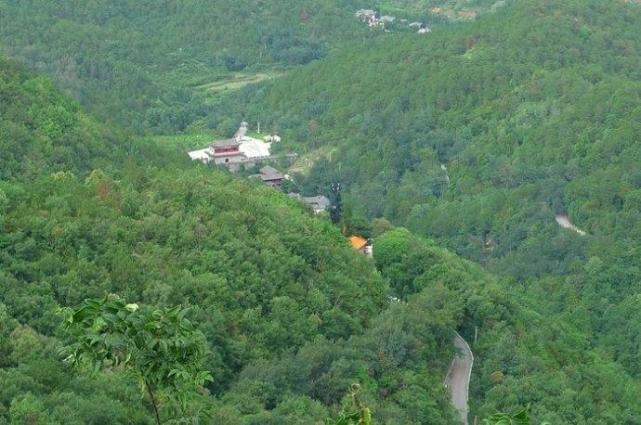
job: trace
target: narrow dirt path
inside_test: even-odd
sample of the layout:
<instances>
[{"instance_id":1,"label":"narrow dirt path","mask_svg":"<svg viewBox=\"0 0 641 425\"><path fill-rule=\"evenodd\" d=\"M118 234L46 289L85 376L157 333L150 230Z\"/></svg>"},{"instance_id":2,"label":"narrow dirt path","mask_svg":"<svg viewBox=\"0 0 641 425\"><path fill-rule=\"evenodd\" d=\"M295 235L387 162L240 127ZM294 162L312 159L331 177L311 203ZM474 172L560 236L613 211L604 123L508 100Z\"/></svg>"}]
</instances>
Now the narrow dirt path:
<instances>
[{"instance_id":1,"label":"narrow dirt path","mask_svg":"<svg viewBox=\"0 0 641 425\"><path fill-rule=\"evenodd\" d=\"M458 352L451 365L445 380L445 386L451 392L452 404L460 413L462 423L468 425L468 402L469 386L474 358L470 348L466 341L457 333L453 340L453 344L457 348Z\"/></svg>"}]
</instances>

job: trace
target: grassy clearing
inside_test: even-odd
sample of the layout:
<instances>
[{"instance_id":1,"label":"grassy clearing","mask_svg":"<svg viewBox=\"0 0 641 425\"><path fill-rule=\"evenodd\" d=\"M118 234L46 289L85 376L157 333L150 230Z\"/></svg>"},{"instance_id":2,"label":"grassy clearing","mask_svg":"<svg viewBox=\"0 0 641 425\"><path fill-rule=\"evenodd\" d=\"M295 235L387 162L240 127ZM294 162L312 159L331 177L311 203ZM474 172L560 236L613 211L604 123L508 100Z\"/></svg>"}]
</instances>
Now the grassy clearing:
<instances>
[{"instance_id":1,"label":"grassy clearing","mask_svg":"<svg viewBox=\"0 0 641 425\"><path fill-rule=\"evenodd\" d=\"M406 6L402 7L401 5L391 4L380 4L379 10L382 15L387 15L400 16L404 17L406 15L420 11L420 7L415 6L412 8Z\"/></svg>"},{"instance_id":2,"label":"grassy clearing","mask_svg":"<svg viewBox=\"0 0 641 425\"><path fill-rule=\"evenodd\" d=\"M296 173L305 175L309 173L314 164L320 159L324 157L327 158L331 158L332 155L338 148L327 145L303 155L291 165L288 170L289 173L292 174Z\"/></svg>"},{"instance_id":3,"label":"grassy clearing","mask_svg":"<svg viewBox=\"0 0 641 425\"><path fill-rule=\"evenodd\" d=\"M198 86L195 88L211 94L214 94L226 91L237 90L247 85L262 82L282 75L281 73L273 72L264 72L266 73L246 74L241 73L232 75L215 81Z\"/></svg>"}]
</instances>

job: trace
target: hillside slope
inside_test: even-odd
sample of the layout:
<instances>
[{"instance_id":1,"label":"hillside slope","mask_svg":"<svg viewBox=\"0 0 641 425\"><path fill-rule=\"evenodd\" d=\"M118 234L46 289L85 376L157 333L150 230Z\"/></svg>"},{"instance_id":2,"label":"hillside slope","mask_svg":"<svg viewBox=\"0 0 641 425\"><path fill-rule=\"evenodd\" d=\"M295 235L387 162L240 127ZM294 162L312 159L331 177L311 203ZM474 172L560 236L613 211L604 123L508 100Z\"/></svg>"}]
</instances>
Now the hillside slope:
<instances>
[{"instance_id":1,"label":"hillside slope","mask_svg":"<svg viewBox=\"0 0 641 425\"><path fill-rule=\"evenodd\" d=\"M591 318L590 304L581 302L581 293L565 282L544 281L532 286L519 284L511 279L499 279L469 261L463 260L444 249L403 229L395 229L378 237L374 253L377 267L390 282L394 291L407 297L410 305L421 299L445 306L438 316L443 317L444 312L451 311L457 319L457 328L470 345L475 357L470 388L470 413L482 419L498 411L517 411L531 405L534 423L569 424L601 423L606 424L633 423L640 411L632 400L639 389L635 373L629 373L622 361L611 358L609 349L601 345L589 325ZM415 320L420 322L427 318L418 309ZM611 333L612 337L621 337L621 331ZM623 309L629 312L630 302Z\"/></svg>"},{"instance_id":2,"label":"hillside slope","mask_svg":"<svg viewBox=\"0 0 641 425\"><path fill-rule=\"evenodd\" d=\"M0 158L0 382L0 421L17 422L27 417L51 424L148 423L135 383L120 374L74 375L59 362L56 308L114 291L131 301L162 306L181 304L193 307L191 317L206 336L210 351L207 365L215 379L193 404L224 424L287 424L320 423L340 409L347 386L356 380L363 385L363 398L382 424L451 424L455 417L441 382L453 354L452 331L458 328L478 356L472 381L472 412L484 417L497 410L515 411L532 402L534 419L554 423L634 423L641 414L638 403L640 368L638 294L637 179L632 162L637 156L638 11L630 4L549 1L511 5L490 16L425 37L394 35L352 46L279 81L243 91L237 99L217 106L214 120L232 113L260 120L284 133L285 144L310 150L332 144L339 146L329 161L321 161L299 184L312 193L339 179L345 188L350 219L385 216L482 263L506 277L498 277L403 229L390 230L377 239L374 265L349 248L336 227L310 216L300 205L276 192L201 166L190 167L154 146L140 146L92 121L75 104L55 91L47 80L0 62L2 108L0 142L7 155ZM566 212L590 235L585 237L556 227L554 214Z\"/></svg>"},{"instance_id":3,"label":"hillside slope","mask_svg":"<svg viewBox=\"0 0 641 425\"><path fill-rule=\"evenodd\" d=\"M370 382L369 396L373 409L391 418L404 408L424 409L434 423L450 424L451 415L445 391L439 384L452 351L447 339L456 322L448 318L409 327L410 312L403 324L390 315L385 326L396 326L412 341L407 361L391 364L378 357L380 316L388 305L389 286L366 257L352 250L336 227L315 217L296 201L272 189L204 167L169 163L175 154L106 136L103 127L85 116L75 104L52 88L50 83L4 61L0 63L2 107L8 114L2 125L13 131L0 133L3 150L0 167L6 173L0 180L0 371L0 422L19 423L28 417L31 423L84 424L94 421L121 424L148 424L134 378L111 371L90 376L67 369L57 351L62 343L57 308L77 305L85 299L115 292L128 301L157 306L191 306L190 318L207 338L209 352L206 364L214 379L193 402L193 411L219 415L234 414L222 422L250 424L266 417L278 424L295 424L308 420L322 422L337 411L349 385L362 379ZM261 365L279 362L315 345L341 346L352 355L313 371L314 377L306 378L304 368L286 375L299 386L262 388L258 378L248 378ZM402 402L395 397L405 386L392 383L391 376L413 381L423 396ZM434 370L423 374L425 363L410 359L429 358ZM364 349L351 340L368 345L369 359L363 363ZM379 375L368 375L368 369L382 368ZM235 393L243 384L255 390ZM163 418L169 420L171 409L163 409ZM405 422L413 421L409 410ZM310 387L300 387L308 378Z\"/></svg>"},{"instance_id":4,"label":"hillside slope","mask_svg":"<svg viewBox=\"0 0 641 425\"><path fill-rule=\"evenodd\" d=\"M281 424L321 423L340 408L348 385L359 381L363 398L382 424L452 424L456 417L442 383L454 350L450 340L456 328L471 342L478 359L472 382L473 413L485 416L496 410L515 410L533 401L536 417L558 423L580 423L596 418L608 424L641 414L630 401L639 390L625 370L590 345L584 315L563 313L564 294L548 297L549 309L541 313L537 295L524 293L521 285L494 277L477 266L401 229L387 232L377 240L375 264L350 249L336 227L315 218L293 200L273 190L233 178L212 169L169 163L174 154L133 144L106 137L103 129L42 79L2 61L4 110L26 112L9 122L22 132L21 144L4 132L0 138L9 156L3 156L2 169L12 171L0 180L0 313L1 419L16 422L27 416L52 424L82 424L99 419L109 423L150 424L135 385L126 375L108 373L88 376L69 371L59 359L58 306L75 306L84 299L114 292L131 301L158 306L190 305L190 317L207 338L209 353L206 364L215 381L192 403L194 412L205 411L224 424L276 423ZM42 136L47 125L61 124L52 114L42 121L40 113L52 109L71 118L58 139ZM69 151L69 155L33 156L41 143ZM581 393L580 400L546 396L539 391L546 385L552 392ZM71 134L85 127L81 155ZM391 293L404 300L390 304ZM41 89L38 96L31 95L34 84ZM23 163L38 163L37 167L19 167ZM609 388L607 395L597 389Z\"/></svg>"},{"instance_id":5,"label":"hillside slope","mask_svg":"<svg viewBox=\"0 0 641 425\"><path fill-rule=\"evenodd\" d=\"M383 216L435 241L511 280L510 290L528 305L530 312L516 321L516 331L509 337L496 336L486 348L502 359L482 365L486 378L477 384L488 403L481 407L534 403L549 405L534 418L559 423L597 423L589 406L601 399L617 406L603 410L602 423L624 423L634 416L628 409L629 395L603 393L581 408L565 408L598 387L586 382L597 368L603 379L626 376L638 380L640 351L636 344L640 320L633 307L638 300L641 263L639 254L641 206L638 201L641 181L635 164L641 160L639 116L640 95L641 8L635 2L546 0L541 2L512 2L492 14L419 37L412 35L392 35L347 47L278 81L245 90L242 96L220 105L219 113L230 111L279 129L290 147L311 152L330 152L325 146L338 147L297 182L305 192L327 191L333 181L343 182L348 225ZM566 214L586 235L560 227L554 217ZM523 338L540 347L535 357L517 346ZM567 380L576 382L573 390L558 390ZM524 373L540 377L514 378Z\"/></svg>"},{"instance_id":6,"label":"hillside slope","mask_svg":"<svg viewBox=\"0 0 641 425\"><path fill-rule=\"evenodd\" d=\"M49 80L26 71L13 64L0 58L0 146L2 153L0 160L0 179L33 178L43 173L63 170L86 171L92 166L111 160L115 161L124 157L125 148L117 143L114 136L105 131L104 128L90 121L81 111L77 103L59 95Z\"/></svg>"},{"instance_id":7,"label":"hillside slope","mask_svg":"<svg viewBox=\"0 0 641 425\"><path fill-rule=\"evenodd\" d=\"M278 81L248 90L241 100L221 106L217 112L240 110L241 114L281 130L296 148L312 151L327 144L340 146L329 163L321 160L301 185L311 193L328 187L332 181L343 181L355 212L370 218L383 216L448 244L459 253L520 277L566 272L573 259L579 259L582 242L560 232L554 221L555 214L568 213L580 228L599 238L639 239L639 229L631 218L640 214L636 204L640 182L633 164L639 160L638 143L639 63L641 11L636 3L548 0L541 2L515 2L474 22L442 28L426 37L391 35L347 48ZM531 267L515 266L527 258Z\"/></svg>"},{"instance_id":8,"label":"hillside slope","mask_svg":"<svg viewBox=\"0 0 641 425\"><path fill-rule=\"evenodd\" d=\"M353 16L359 2L344 0L337 2L298 1L288 7L277 1L229 0L205 1L201 0L152 2L148 1L90 2L79 0L34 0L19 2L2 0L0 4L0 51L39 72L49 74L57 84L69 92L91 111L98 113L103 121L111 121L141 131L180 131L206 111L209 95L201 86L219 82L307 63L324 56L329 48L343 40L369 35L367 28L359 23Z\"/></svg>"}]
</instances>

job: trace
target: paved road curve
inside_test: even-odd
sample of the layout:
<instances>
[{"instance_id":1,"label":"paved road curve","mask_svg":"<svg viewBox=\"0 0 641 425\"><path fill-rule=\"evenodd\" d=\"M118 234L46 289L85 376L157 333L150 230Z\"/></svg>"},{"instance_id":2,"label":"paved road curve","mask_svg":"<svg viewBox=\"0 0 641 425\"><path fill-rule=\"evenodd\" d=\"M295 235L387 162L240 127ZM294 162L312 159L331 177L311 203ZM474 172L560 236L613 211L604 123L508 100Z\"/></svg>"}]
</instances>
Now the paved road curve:
<instances>
[{"instance_id":1,"label":"paved road curve","mask_svg":"<svg viewBox=\"0 0 641 425\"><path fill-rule=\"evenodd\" d=\"M453 340L455 346L459 352L456 356L451 365L445 380L445 385L450 391L453 405L460 413L462 422L466 425L468 425L468 401L469 385L474 358L469 346L465 340L457 333Z\"/></svg>"}]
</instances>

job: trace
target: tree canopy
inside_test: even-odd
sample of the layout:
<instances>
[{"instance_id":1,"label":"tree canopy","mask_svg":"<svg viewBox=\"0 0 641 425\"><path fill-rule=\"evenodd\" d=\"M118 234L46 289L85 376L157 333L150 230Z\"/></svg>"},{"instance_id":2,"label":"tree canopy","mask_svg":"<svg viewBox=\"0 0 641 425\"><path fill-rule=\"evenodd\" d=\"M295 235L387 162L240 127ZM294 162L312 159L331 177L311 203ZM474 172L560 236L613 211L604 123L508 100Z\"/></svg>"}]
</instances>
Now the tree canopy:
<instances>
[{"instance_id":1,"label":"tree canopy","mask_svg":"<svg viewBox=\"0 0 641 425\"><path fill-rule=\"evenodd\" d=\"M499 423L633 424L641 417L639 402L639 231L641 178L638 174L641 19L638 2L578 0L448 2L449 8L470 18L450 20L427 34L369 29L353 15L358 7L425 9L432 19L443 2L394 0L383 4L302 1L288 8L275 1L213 1L118 2L0 1L1 50L53 80L0 58L0 382L0 423L84 424L89 423L144 424L201 415L216 424L322 424L327 420L392 424L449 424L457 422L443 379L455 354L451 339L457 331L469 342L476 358L470 389L472 414ZM189 162L184 152L133 134L203 131L225 134L242 118L282 134L276 153L295 150L310 167L293 168L291 184L307 195L324 194L335 200L332 217L315 216L296 200L241 176ZM350 248L341 230L374 237L373 260ZM79 364L100 366L91 374L61 361L61 347ZM356 382L360 387L357 406L346 390ZM65 326L60 329L59 309L65 311Z\"/></svg>"}]
</instances>

